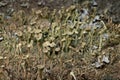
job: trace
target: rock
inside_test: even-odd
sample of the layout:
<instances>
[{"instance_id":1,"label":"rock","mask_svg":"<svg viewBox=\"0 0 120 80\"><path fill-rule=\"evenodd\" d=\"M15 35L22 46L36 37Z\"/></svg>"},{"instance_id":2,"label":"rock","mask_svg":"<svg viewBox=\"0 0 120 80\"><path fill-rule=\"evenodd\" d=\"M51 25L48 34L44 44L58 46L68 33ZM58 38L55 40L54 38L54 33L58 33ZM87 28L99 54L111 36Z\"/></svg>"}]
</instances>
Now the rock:
<instances>
[{"instance_id":1,"label":"rock","mask_svg":"<svg viewBox=\"0 0 120 80\"><path fill-rule=\"evenodd\" d=\"M4 40L4 38L2 37L0 37L0 42Z\"/></svg>"},{"instance_id":2,"label":"rock","mask_svg":"<svg viewBox=\"0 0 120 80\"><path fill-rule=\"evenodd\" d=\"M29 8L29 3L23 3L22 2L21 7L28 8Z\"/></svg>"},{"instance_id":3,"label":"rock","mask_svg":"<svg viewBox=\"0 0 120 80\"><path fill-rule=\"evenodd\" d=\"M110 63L109 58L108 56L103 55L102 62L107 63L107 64Z\"/></svg>"}]
</instances>

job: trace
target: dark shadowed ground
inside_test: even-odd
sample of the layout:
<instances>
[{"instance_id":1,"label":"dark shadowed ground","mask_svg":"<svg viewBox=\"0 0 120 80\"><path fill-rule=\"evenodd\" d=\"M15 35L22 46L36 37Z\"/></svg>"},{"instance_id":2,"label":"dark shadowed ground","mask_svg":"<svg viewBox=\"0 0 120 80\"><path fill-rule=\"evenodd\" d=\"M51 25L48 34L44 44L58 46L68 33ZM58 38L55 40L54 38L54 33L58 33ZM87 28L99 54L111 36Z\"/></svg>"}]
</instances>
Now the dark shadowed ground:
<instances>
[{"instance_id":1,"label":"dark shadowed ground","mask_svg":"<svg viewBox=\"0 0 120 80\"><path fill-rule=\"evenodd\" d=\"M67 7L73 4L78 3L80 5L86 1L88 0L33 0L35 1L31 0L1 0L0 5L0 10L1 14L2 12L10 14L11 13L14 11L18 11L21 10L21 9L26 11L26 13L30 13L28 12L31 11L32 7L33 8L39 9L43 7L47 7L51 9L51 10L55 9L59 9L63 6ZM96 1L98 5L98 11L99 13L103 13L105 10L107 14L108 15L113 18L113 22L116 23L120 23L120 14L119 16L120 12L120 0L103 0L105 1L100 0L96 0Z\"/></svg>"}]
</instances>

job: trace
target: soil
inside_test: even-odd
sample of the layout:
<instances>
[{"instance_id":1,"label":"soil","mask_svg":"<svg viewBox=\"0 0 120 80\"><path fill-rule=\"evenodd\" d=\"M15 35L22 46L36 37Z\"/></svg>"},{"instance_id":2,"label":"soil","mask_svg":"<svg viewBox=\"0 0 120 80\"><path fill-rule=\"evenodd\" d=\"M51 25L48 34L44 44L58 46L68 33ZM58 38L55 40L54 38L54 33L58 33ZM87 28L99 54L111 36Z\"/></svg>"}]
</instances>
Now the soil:
<instances>
[{"instance_id":1,"label":"soil","mask_svg":"<svg viewBox=\"0 0 120 80\"><path fill-rule=\"evenodd\" d=\"M52 10L55 9L59 9L64 6L65 7L67 7L73 4L75 4L75 2L78 2L79 6L80 5L86 1L88 0L33 0L35 1L31 0L8 0L10 1L6 0L1 0L1 3L4 3L2 4L0 4L0 12L3 13L9 13L10 15L10 11L14 10L12 11L24 10L27 12L25 13L30 13L31 9L34 8L39 9L43 7L47 7ZM120 0L106 0L102 1L100 0L96 0L96 1L98 5L98 10L99 14L101 14L105 12L107 10L106 14L111 17L112 17L114 23L118 23L116 24L120 23L120 14L119 16L120 12Z\"/></svg>"},{"instance_id":2,"label":"soil","mask_svg":"<svg viewBox=\"0 0 120 80\"><path fill-rule=\"evenodd\" d=\"M74 75L69 75L73 70L76 78L76 80L120 80L120 59L120 44L118 40L115 46L113 41L112 44L108 43L104 49L103 51L107 53L108 52L113 53L112 55L110 64L108 64L103 67L98 69L96 67L95 69L91 68L88 65L85 60L79 57L80 56L75 56L75 54L70 55L70 58L68 57L66 62L64 58L63 59L56 61L57 60L52 61L55 63L51 66L54 67L51 69L49 64L53 64L48 60L50 59L46 59L46 63L48 67L43 72L43 78L42 80L49 80L45 78L48 77L49 79L50 80L61 80L58 78L59 76L64 80L75 80ZM27 15L32 13L30 13L32 9L32 8L39 9L44 8L42 7L47 7L51 10L55 9L59 9L64 6L65 8L77 3L73 2L76 0L0 0L0 16L3 12L6 16L11 16L12 13L20 10L24 10L26 14ZM98 4L98 14L103 14L109 16L111 19L112 17L112 24L114 25L107 25L112 27L110 29L111 31L115 27L113 26L118 25L120 24L120 0L96 0ZM8 64L7 61L10 59L6 60L5 64L7 64L11 66L6 66L6 68L0 69L0 75L1 77L1 72L3 71L8 74L7 75L11 76L12 73L13 73L12 77L15 77L13 78L6 78L9 80L18 80L16 79L23 80L27 80L25 79L20 79L19 76L23 76L27 74L28 76L27 75L28 80L40 80L42 79L37 78L37 79L33 77L36 77L38 73L36 71L36 67L35 65L39 63L42 63L42 61L36 60L35 59L32 55L30 61L25 61L25 63L29 64L30 62L30 65L28 65L31 69L30 71L29 68L26 72L28 71L28 73L26 73L25 74L24 69L17 71L17 68L19 67L15 67L16 69L15 68L16 73L23 70L24 74L14 75L15 72L12 72L10 69L12 69L12 63ZM81 5L83 4L85 0L78 0L78 4ZM119 35L120 35L120 32L115 32ZM19 64L18 62L18 66L21 66ZM31 76L32 76L32 78L28 78ZM118 31L119 28L116 29ZM32 62L37 61L34 63ZM90 3L89 3L90 5L92 4ZM60 64L63 63L63 65ZM17 66L17 64L14 65ZM5 74L4 77L6 77ZM19 57L21 57L20 55ZM20 60L19 58L18 60ZM33 66L34 64L34 68ZM81 66L82 64L82 68ZM32 65L32 69L31 67ZM105 12L106 11L108 12ZM14 60L13 61L14 63ZM21 61L22 63L22 60ZM79 72L80 71L82 72ZM80 74L77 74L78 73Z\"/></svg>"}]
</instances>

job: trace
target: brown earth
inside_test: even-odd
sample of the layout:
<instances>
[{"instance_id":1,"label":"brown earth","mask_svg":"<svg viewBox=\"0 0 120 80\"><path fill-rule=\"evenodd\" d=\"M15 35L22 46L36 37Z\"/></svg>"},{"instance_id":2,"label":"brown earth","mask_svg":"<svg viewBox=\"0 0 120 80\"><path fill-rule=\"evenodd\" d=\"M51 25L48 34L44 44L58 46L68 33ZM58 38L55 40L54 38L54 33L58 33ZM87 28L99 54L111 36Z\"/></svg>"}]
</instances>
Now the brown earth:
<instances>
[{"instance_id":1,"label":"brown earth","mask_svg":"<svg viewBox=\"0 0 120 80\"><path fill-rule=\"evenodd\" d=\"M84 2L88 0L33 0L35 1L31 0L10 0L12 1L6 0L1 0L0 3L1 1L0 6L0 13L6 13L6 15L10 15L12 12L21 10L25 10L27 12L25 13L30 13L31 9L34 8L39 9L43 7L47 7L51 9L51 10L55 9L59 9L63 6L67 7L73 4L75 4L75 1L78 2L79 6L80 5ZM108 15L113 18L113 22L116 23L120 23L120 14L119 16L120 12L120 0L103 0L105 1L100 0L96 0L96 1L98 4L98 13L102 14L103 13L106 11L107 11L107 15Z\"/></svg>"},{"instance_id":2,"label":"brown earth","mask_svg":"<svg viewBox=\"0 0 120 80\"><path fill-rule=\"evenodd\" d=\"M75 76L77 80L120 80L120 57L120 44L118 40L117 43L111 42L106 44L108 45L105 46L103 51L112 53L111 57L111 61L110 64L106 65L102 68L98 69L90 68L84 59L80 58L78 54L72 54L66 59L58 59L51 61L47 58L45 68L42 74L43 79L41 80L47 80L49 77L49 80L60 80L59 77L60 77L64 80L75 80L73 76L70 75L70 72L74 71ZM23 56L19 56L17 59L16 56L13 57L19 61L18 63L9 55L10 58L5 60L3 63L2 59L0 64L5 64L5 67L0 68L0 73L0 79L17 80L26 80L25 77L24 76L28 76L26 78L33 80L40 80L38 74L40 73L36 72L38 70L36 66L38 64L43 63L43 59L41 62L39 58L34 57L34 55L24 61L20 59ZM2 5L0 2L0 13L5 13L6 16L11 16L12 13L20 10L24 10L26 14L32 14L30 13L32 9L33 8L40 9L44 7L49 7L50 10L56 9L60 9L63 6L67 7L76 3L73 3L73 0L27 0L0 0L1 3L2 1ZM112 23L113 21L112 25L109 24L107 25L111 31L116 29L118 31L119 28L115 28L115 25L120 23L120 0L97 0L98 4L98 13L101 14L105 13L106 9L108 9L106 15L113 18ZM23 70L25 69L21 67L20 63L24 63L29 66L25 68L28 70ZM81 5L84 0L80 0L77 2ZM120 35L120 32L115 32L119 35ZM9 63L9 59L13 60ZM20 6L24 3L26 3L22 6ZM5 74L7 74L8 75L7 77L6 76ZM5 78L1 78L2 75L2 77L6 77ZM0 47L1 50L3 48L1 47ZM15 74L18 73L19 75ZM15 62L17 64L14 64ZM52 65L52 66L50 65L51 63ZM20 78L23 77L24 77L24 78ZM0 46L2 46L1 44ZM14 65L14 68L13 66Z\"/></svg>"}]
</instances>

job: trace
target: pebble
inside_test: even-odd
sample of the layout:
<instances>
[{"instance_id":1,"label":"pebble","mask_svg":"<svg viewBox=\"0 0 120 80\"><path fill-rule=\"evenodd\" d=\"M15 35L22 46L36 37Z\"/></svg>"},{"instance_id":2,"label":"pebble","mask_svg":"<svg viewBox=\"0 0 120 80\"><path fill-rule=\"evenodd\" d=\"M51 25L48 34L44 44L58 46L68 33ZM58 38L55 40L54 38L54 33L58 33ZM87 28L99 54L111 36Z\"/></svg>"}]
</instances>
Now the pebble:
<instances>
[{"instance_id":1,"label":"pebble","mask_svg":"<svg viewBox=\"0 0 120 80\"><path fill-rule=\"evenodd\" d=\"M0 37L0 41L3 41L4 38L2 37Z\"/></svg>"},{"instance_id":2,"label":"pebble","mask_svg":"<svg viewBox=\"0 0 120 80\"><path fill-rule=\"evenodd\" d=\"M88 14L89 16L88 9L82 9L80 19L81 23L82 22L87 19L89 18Z\"/></svg>"},{"instance_id":3,"label":"pebble","mask_svg":"<svg viewBox=\"0 0 120 80\"><path fill-rule=\"evenodd\" d=\"M38 6L44 6L45 4L46 3L42 0L43 1L39 1L38 4L37 2Z\"/></svg>"},{"instance_id":4,"label":"pebble","mask_svg":"<svg viewBox=\"0 0 120 80\"><path fill-rule=\"evenodd\" d=\"M28 8L29 8L29 3L23 3L22 2L21 7Z\"/></svg>"},{"instance_id":5,"label":"pebble","mask_svg":"<svg viewBox=\"0 0 120 80\"><path fill-rule=\"evenodd\" d=\"M102 63L103 62L108 64L109 62L110 64L109 57L104 55L102 59Z\"/></svg>"},{"instance_id":6,"label":"pebble","mask_svg":"<svg viewBox=\"0 0 120 80\"><path fill-rule=\"evenodd\" d=\"M92 5L93 7L97 7L98 5L96 1L94 0L93 0Z\"/></svg>"}]
</instances>

